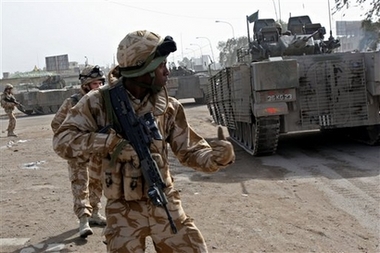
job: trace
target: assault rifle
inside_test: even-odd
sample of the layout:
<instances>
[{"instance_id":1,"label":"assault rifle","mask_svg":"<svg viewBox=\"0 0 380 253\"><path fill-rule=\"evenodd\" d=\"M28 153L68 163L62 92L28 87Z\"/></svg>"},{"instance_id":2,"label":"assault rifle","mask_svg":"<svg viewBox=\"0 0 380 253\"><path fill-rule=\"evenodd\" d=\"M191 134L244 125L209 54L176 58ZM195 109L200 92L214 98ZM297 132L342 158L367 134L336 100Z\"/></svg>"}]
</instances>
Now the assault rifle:
<instances>
[{"instance_id":1,"label":"assault rifle","mask_svg":"<svg viewBox=\"0 0 380 253\"><path fill-rule=\"evenodd\" d=\"M165 194L163 190L166 186L163 180L159 169L155 161L152 157L149 147L152 142L153 138L157 140L163 140L152 113L148 113L139 118L137 116L131 103L126 91L121 82L119 82L113 87L109 89L110 98L113 109L118 120L122 131L121 135L130 142L138 156L141 166L142 173L146 182L148 183L148 190L147 195L155 206L163 207L167 215L173 233L177 233L177 229L166 205L168 202Z\"/></svg>"},{"instance_id":2,"label":"assault rifle","mask_svg":"<svg viewBox=\"0 0 380 253\"><path fill-rule=\"evenodd\" d=\"M13 97L6 97L5 95L4 99L6 102L15 103L13 104L20 105L19 101L18 103L17 100Z\"/></svg>"},{"instance_id":3,"label":"assault rifle","mask_svg":"<svg viewBox=\"0 0 380 253\"><path fill-rule=\"evenodd\" d=\"M7 102L14 103L19 110L23 112L25 111L24 106L20 103L13 97L4 97L4 100Z\"/></svg>"}]
</instances>

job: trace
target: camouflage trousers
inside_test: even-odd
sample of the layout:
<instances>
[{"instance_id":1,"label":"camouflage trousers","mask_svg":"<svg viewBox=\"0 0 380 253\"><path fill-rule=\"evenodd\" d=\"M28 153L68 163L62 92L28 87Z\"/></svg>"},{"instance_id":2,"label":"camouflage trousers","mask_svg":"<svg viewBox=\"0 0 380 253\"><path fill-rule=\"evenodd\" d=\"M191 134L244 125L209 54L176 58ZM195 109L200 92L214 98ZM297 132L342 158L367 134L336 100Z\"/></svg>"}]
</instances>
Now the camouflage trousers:
<instances>
[{"instance_id":1,"label":"camouflage trousers","mask_svg":"<svg viewBox=\"0 0 380 253\"><path fill-rule=\"evenodd\" d=\"M177 228L178 232L173 234L164 208L154 206L149 199L134 201L127 201L123 199L112 200L108 198L106 206L106 211L107 225L104 231L107 244L107 252L112 253L140 253L145 252L146 247L145 242L146 237L150 236L154 243L155 250L159 253L191 253L208 253L206 244L202 235L194 223L192 218L186 215L182 207L178 191L172 190L167 194L168 202L167 206Z\"/></svg>"},{"instance_id":2,"label":"camouflage trousers","mask_svg":"<svg viewBox=\"0 0 380 253\"><path fill-rule=\"evenodd\" d=\"M73 208L75 215L79 218L84 215L91 216L94 210L97 211L101 208L102 184L100 179L101 169L101 159L97 156L92 156L88 164L86 163L78 163L74 161L68 161L69 177L71 182L71 186L73 197L73 201L74 205Z\"/></svg>"},{"instance_id":3,"label":"camouflage trousers","mask_svg":"<svg viewBox=\"0 0 380 253\"><path fill-rule=\"evenodd\" d=\"M13 132L16 126L16 118L13 112L13 110L5 110L6 113L9 119L9 121L7 131L9 132Z\"/></svg>"}]
</instances>

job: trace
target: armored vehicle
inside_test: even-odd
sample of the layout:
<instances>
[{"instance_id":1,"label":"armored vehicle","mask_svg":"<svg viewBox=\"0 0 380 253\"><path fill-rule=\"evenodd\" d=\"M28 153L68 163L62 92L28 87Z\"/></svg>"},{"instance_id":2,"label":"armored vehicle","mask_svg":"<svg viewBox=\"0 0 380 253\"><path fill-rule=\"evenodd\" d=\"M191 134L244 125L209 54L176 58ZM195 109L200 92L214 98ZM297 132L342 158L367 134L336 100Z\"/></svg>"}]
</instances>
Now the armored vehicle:
<instances>
[{"instance_id":1,"label":"armored vehicle","mask_svg":"<svg viewBox=\"0 0 380 253\"><path fill-rule=\"evenodd\" d=\"M204 72L200 72L196 73L192 71L179 67L178 68L170 70L170 74L167 83L167 87L169 95L178 99L190 98L194 98L195 102L199 104L206 104L205 97L206 90L209 84L209 78L208 74Z\"/></svg>"},{"instance_id":2,"label":"armored vehicle","mask_svg":"<svg viewBox=\"0 0 380 253\"><path fill-rule=\"evenodd\" d=\"M249 48L241 50L236 65L222 70L210 78L211 84L207 92L207 104L214 121L219 124L227 127L231 138L239 145L252 155L266 155L275 153L277 148L280 134L308 130L336 131L371 145L379 144L380 136L380 118L379 114L380 106L380 52L359 52L333 53L334 49L338 47L340 42L331 37L324 41L325 29L318 24L312 24L308 16L291 17L288 24L288 31L280 33L273 19L257 20L254 26L254 41L249 42Z\"/></svg>"},{"instance_id":3,"label":"armored vehicle","mask_svg":"<svg viewBox=\"0 0 380 253\"><path fill-rule=\"evenodd\" d=\"M17 92L15 95L16 99L21 103L17 108L26 114L30 115L34 113L37 114L48 114L57 112L57 111L65 99L69 97L73 94L79 92L79 87L67 87L64 80L58 75L54 76L49 76L39 85L35 85L32 83L25 83L17 85Z\"/></svg>"}]
</instances>

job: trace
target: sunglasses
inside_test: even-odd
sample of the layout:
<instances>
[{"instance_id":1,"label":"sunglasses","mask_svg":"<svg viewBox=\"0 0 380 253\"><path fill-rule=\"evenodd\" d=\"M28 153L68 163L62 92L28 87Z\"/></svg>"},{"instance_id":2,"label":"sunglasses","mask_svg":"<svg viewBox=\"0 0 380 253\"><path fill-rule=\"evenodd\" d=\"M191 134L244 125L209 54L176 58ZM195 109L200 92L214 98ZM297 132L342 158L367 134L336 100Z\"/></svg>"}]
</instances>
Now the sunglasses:
<instances>
[{"instance_id":1,"label":"sunglasses","mask_svg":"<svg viewBox=\"0 0 380 253\"><path fill-rule=\"evenodd\" d=\"M103 72L97 64L91 71L88 75L84 75L80 74L79 77L80 80L82 77L87 78L95 78L101 76L105 75L104 74Z\"/></svg>"}]
</instances>

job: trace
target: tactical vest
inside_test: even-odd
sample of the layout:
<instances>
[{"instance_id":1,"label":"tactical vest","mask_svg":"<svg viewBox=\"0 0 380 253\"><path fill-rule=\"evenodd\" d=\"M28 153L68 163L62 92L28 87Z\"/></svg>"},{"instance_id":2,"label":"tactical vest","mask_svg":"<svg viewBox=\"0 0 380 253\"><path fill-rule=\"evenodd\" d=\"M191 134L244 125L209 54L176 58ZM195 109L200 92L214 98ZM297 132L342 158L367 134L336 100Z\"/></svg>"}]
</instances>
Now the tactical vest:
<instances>
[{"instance_id":1,"label":"tactical vest","mask_svg":"<svg viewBox=\"0 0 380 253\"><path fill-rule=\"evenodd\" d=\"M140 168L136 168L129 163L117 163L115 164L111 163L111 156L102 160L102 180L104 195L109 199L117 199L124 198L128 201L135 200L139 200L146 196L147 188ZM122 129L113 108L110 97L110 86L104 86L99 89L99 91L102 96L106 112L107 121L109 122L109 125L105 127L101 131L106 133L110 127L120 134L122 133ZM157 154L165 153L164 150L166 146L165 141L155 141L156 143L152 145L158 147ZM153 157L156 161L160 169L164 168L165 166L161 156L157 157ZM172 183L172 179L165 173L164 180L166 184Z\"/></svg>"},{"instance_id":2,"label":"tactical vest","mask_svg":"<svg viewBox=\"0 0 380 253\"><path fill-rule=\"evenodd\" d=\"M129 164L114 163L110 161L117 157L107 157L102 160L102 182L104 195L108 199L116 199L125 198L127 201L132 200L140 200L144 195L144 186L142 174L140 168L135 168ZM114 111L111 103L109 91L110 87L108 86L102 86L99 90L102 96L106 112L107 120L110 124L102 129L101 132L107 132L110 127L120 134L122 130L121 129L120 124ZM113 155L118 155L120 151L118 152L114 151Z\"/></svg>"}]
</instances>

